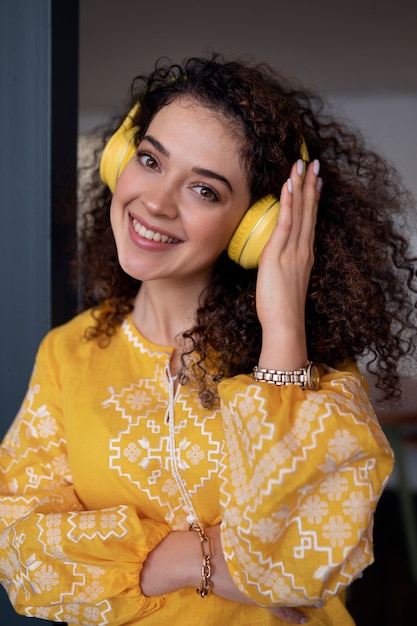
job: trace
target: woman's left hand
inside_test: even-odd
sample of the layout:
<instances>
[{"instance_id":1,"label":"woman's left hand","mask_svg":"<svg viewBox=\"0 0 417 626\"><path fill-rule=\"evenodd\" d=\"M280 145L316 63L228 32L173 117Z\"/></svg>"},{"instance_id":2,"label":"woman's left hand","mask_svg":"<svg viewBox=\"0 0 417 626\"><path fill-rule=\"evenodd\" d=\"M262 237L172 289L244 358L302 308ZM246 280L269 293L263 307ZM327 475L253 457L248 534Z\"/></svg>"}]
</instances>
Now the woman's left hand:
<instances>
[{"instance_id":1,"label":"woman's left hand","mask_svg":"<svg viewBox=\"0 0 417 626\"><path fill-rule=\"evenodd\" d=\"M256 296L257 313L262 327L263 339L259 367L283 370L297 370L307 359L305 328L305 308L307 291L314 258L315 225L322 182L319 176L319 161L314 161L309 165L303 182L304 162L300 160L292 167L290 179L283 186L280 198L280 208L276 226L262 253L258 273Z\"/></svg>"}]
</instances>

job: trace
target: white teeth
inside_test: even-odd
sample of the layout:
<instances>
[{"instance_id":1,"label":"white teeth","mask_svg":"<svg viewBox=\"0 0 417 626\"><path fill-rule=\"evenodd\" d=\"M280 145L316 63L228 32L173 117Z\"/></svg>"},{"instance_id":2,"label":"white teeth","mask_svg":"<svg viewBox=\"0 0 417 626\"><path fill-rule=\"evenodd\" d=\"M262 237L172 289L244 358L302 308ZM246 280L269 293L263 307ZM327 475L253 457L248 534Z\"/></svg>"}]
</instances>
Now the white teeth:
<instances>
[{"instance_id":1,"label":"white teeth","mask_svg":"<svg viewBox=\"0 0 417 626\"><path fill-rule=\"evenodd\" d=\"M160 241L164 243L172 243L180 241L158 232L145 228L142 224L140 224L136 218L132 218L132 221L134 229L141 237L158 242Z\"/></svg>"}]
</instances>

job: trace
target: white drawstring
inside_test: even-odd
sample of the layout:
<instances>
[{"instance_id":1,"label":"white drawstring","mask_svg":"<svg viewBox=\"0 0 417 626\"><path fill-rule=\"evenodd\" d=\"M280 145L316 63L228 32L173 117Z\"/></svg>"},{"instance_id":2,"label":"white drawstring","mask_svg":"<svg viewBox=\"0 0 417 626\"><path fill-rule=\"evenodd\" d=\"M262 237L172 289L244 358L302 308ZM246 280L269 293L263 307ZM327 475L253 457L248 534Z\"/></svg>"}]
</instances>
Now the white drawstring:
<instances>
[{"instance_id":1,"label":"white drawstring","mask_svg":"<svg viewBox=\"0 0 417 626\"><path fill-rule=\"evenodd\" d=\"M185 510L188 511L187 520L188 524L199 523L197 515L194 509L190 495L185 485L185 481L180 474L176 452L175 439L175 426L174 405L175 397L174 384L177 378L177 376L172 377L170 372L169 363L166 368L166 372L169 384L169 395L168 414L170 454L172 473L183 497L185 505Z\"/></svg>"}]
</instances>

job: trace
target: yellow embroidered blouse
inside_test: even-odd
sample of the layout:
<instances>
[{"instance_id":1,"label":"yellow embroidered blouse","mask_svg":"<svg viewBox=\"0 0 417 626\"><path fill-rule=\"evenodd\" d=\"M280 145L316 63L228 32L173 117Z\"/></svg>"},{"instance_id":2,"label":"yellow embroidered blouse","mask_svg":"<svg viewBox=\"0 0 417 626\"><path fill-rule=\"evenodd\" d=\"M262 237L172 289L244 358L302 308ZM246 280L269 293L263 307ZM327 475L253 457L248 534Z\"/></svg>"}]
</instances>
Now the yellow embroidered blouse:
<instances>
[{"instance_id":1,"label":"yellow embroidered blouse","mask_svg":"<svg viewBox=\"0 0 417 626\"><path fill-rule=\"evenodd\" d=\"M206 625L285 625L264 608L225 601L212 593L202 600L193 588L150 599L140 592L140 572L147 555L171 530L185 530L193 517L208 526L222 521L222 545L236 584L260 605L304 606L310 625L354 625L339 595L373 559L372 526L374 508L392 469L393 456L366 396L360 378L348 372L333 371L325 376L319 392L305 392L295 386L279 387L254 382L250 376L242 375L220 382L221 409L210 411L202 408L191 388L181 385L174 395L172 381L166 376L172 349L151 344L135 328L128 317L105 349L83 338L84 329L91 324L90 312L84 312L69 323L50 332L40 346L27 396L0 449L0 577L16 610L25 615L87 626L150 626L163 624Z\"/></svg>"}]
</instances>

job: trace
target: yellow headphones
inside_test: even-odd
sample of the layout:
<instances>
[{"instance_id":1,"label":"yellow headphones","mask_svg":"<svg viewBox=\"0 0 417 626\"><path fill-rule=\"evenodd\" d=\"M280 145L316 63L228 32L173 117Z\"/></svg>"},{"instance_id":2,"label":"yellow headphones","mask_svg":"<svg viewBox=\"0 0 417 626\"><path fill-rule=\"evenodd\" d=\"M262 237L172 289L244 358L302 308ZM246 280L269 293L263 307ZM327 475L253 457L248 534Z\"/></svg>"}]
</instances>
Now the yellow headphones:
<instances>
[{"instance_id":1,"label":"yellow headphones","mask_svg":"<svg viewBox=\"0 0 417 626\"><path fill-rule=\"evenodd\" d=\"M111 137L104 148L100 163L100 176L103 183L107 185L112 193L114 192L118 178L126 165L135 154L136 150L134 142L134 137L137 131L137 126L134 125L134 116L139 108L139 104L136 104L131 110L119 128Z\"/></svg>"},{"instance_id":2,"label":"yellow headphones","mask_svg":"<svg viewBox=\"0 0 417 626\"><path fill-rule=\"evenodd\" d=\"M259 200L246 211L241 221L237 227L228 245L228 254L231 259L246 269L253 269L258 267L261 253L271 235L277 220L279 209L279 201L276 196L270 194ZM100 163L100 175L103 182L114 192L117 180L126 165L136 152L136 147L134 143L134 137L138 129L134 124L134 117L140 105L136 104L131 110L122 124L105 146ZM303 139L299 155L306 165L310 160L307 147Z\"/></svg>"}]
</instances>

